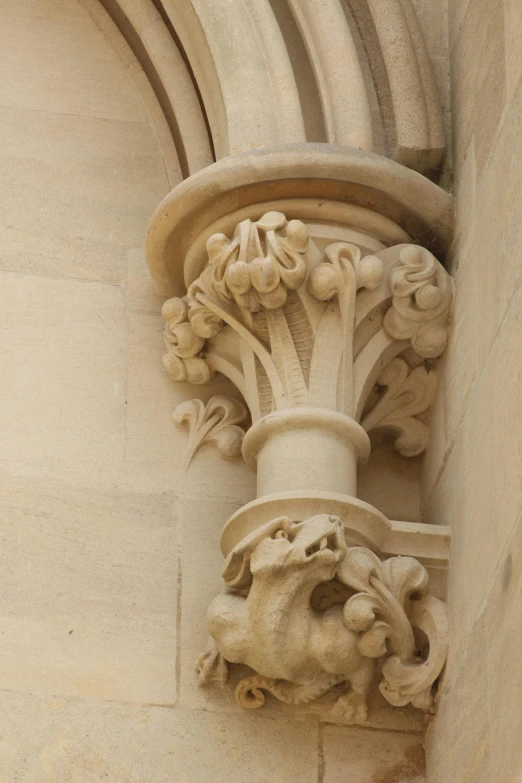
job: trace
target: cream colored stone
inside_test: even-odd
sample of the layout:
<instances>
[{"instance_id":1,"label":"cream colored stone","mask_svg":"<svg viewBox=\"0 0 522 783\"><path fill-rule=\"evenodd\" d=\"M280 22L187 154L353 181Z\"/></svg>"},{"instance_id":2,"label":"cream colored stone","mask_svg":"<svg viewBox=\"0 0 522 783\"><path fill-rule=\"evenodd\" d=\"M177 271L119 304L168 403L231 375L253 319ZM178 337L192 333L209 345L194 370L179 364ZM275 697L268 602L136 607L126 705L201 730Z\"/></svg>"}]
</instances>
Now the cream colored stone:
<instances>
[{"instance_id":1,"label":"cream colored stone","mask_svg":"<svg viewBox=\"0 0 522 783\"><path fill-rule=\"evenodd\" d=\"M124 15L125 23L132 26L134 36L138 37L154 72L150 78L155 81L159 79L168 105L163 110L174 117L170 124L175 123L177 133L180 137L179 143L183 151L181 166L183 173L187 176L209 165L213 160L208 133L196 90L177 45L164 22L159 11L151 0L118 0L118 5Z\"/></svg>"},{"instance_id":2,"label":"cream colored stone","mask_svg":"<svg viewBox=\"0 0 522 783\"><path fill-rule=\"evenodd\" d=\"M304 41L301 35L293 14L288 5L282 2L271 3L273 12L277 20L293 70L307 142L326 142L326 131L318 87Z\"/></svg>"},{"instance_id":3,"label":"cream colored stone","mask_svg":"<svg viewBox=\"0 0 522 783\"><path fill-rule=\"evenodd\" d=\"M462 27L463 21L470 2L470 0L451 0L448 3L448 24L449 46L450 50L452 49L456 39Z\"/></svg>"},{"instance_id":4,"label":"cream colored stone","mask_svg":"<svg viewBox=\"0 0 522 783\"><path fill-rule=\"evenodd\" d=\"M504 4L505 20L505 29L506 33L505 40L506 71L507 89L507 101L508 103L516 89L522 75L522 59L521 55L522 37L522 14L520 6L517 0L505 0Z\"/></svg>"},{"instance_id":5,"label":"cream colored stone","mask_svg":"<svg viewBox=\"0 0 522 783\"><path fill-rule=\"evenodd\" d=\"M475 155L475 139L472 137L463 163L456 182L456 201L455 206L456 210L455 231L455 251L452 255L450 262L451 269L456 272L458 268L465 265L470 256L468 248L472 237L476 216L476 207L477 177Z\"/></svg>"},{"instance_id":6,"label":"cream colored stone","mask_svg":"<svg viewBox=\"0 0 522 783\"><path fill-rule=\"evenodd\" d=\"M452 327L447 349L439 373L444 379L446 442L448 448L453 441L461 421L479 370L478 360L480 333L476 323L468 317L471 312L479 312L480 308L479 300L483 295L482 291L483 279L478 263L475 263L477 245L472 242L463 246L459 259L459 264L455 272L455 297L452 318Z\"/></svg>"},{"instance_id":7,"label":"cream colored stone","mask_svg":"<svg viewBox=\"0 0 522 783\"><path fill-rule=\"evenodd\" d=\"M435 376L419 364L413 367L397 355L410 343L418 358L435 358L443 352L447 339L447 324L453 296L452 280L429 251L408 244L366 256L360 245L334 241L321 253L311 240L307 226L300 220L288 221L282 213L271 210L256 221L243 220L230 237L218 232L207 240L207 262L199 277L191 282L186 297L169 299L164 306L166 353L164 357L165 369L174 380L206 385L219 370L236 385L248 403L254 425L271 410L280 412L292 407L302 419L299 406L336 411L361 421L364 430L389 429L396 435L396 448L405 456L417 456L427 445L427 428L417 417L428 409L434 396ZM360 460L368 450L363 437L344 429L341 419L319 424L355 443ZM244 452L247 463L254 465L270 433L256 437L250 434ZM363 415L370 391L375 382L386 390ZM275 426L275 430L317 427L312 419L300 422ZM378 308L384 311L381 325L375 320Z\"/></svg>"},{"instance_id":8,"label":"cream colored stone","mask_svg":"<svg viewBox=\"0 0 522 783\"><path fill-rule=\"evenodd\" d=\"M431 60L436 57L447 57L447 25L448 21L447 16L447 4L442 0L411 0L412 6L414 7L426 44Z\"/></svg>"},{"instance_id":9,"label":"cream colored stone","mask_svg":"<svg viewBox=\"0 0 522 783\"><path fill-rule=\"evenodd\" d=\"M470 596L470 620L478 614L506 541L517 519L522 501L522 493L519 479L522 469L522 456L520 448L521 428L519 412L522 404L522 374L520 356L520 331L522 327L522 284L519 282L490 353L475 384L462 425L469 486L469 505L466 513L467 535L466 547L470 563L482 562L480 573L471 567L468 573ZM486 421L488 426L479 426Z\"/></svg>"},{"instance_id":10,"label":"cream colored stone","mask_svg":"<svg viewBox=\"0 0 522 783\"><path fill-rule=\"evenodd\" d=\"M5 513L4 621L0 665L6 723L0 730L0 779L27 781L202 782L313 783L345 764L359 780L370 764L372 776L406 775L403 755L374 769L376 732L367 732L366 758L326 744L322 770L315 721L332 719L331 703L312 709L266 704L268 719L224 714L237 709L226 696L195 694L194 660L204 643L204 613L220 569L218 532L226 518L254 496L253 476L245 466L219 461L208 443L196 452L186 474L182 462L189 436L174 427L171 411L195 392L174 386L162 373L161 301L145 283L140 251L149 214L168 189L167 178L177 157L185 173L211 161L201 107L176 49L178 34L191 62L218 155L259 144L304 140L292 59L268 1L103 0L129 44L110 34L106 41L77 3L7 0L4 95L17 106L3 111L2 150L6 160L3 267L0 311L4 323L1 428L5 437L1 463ZM421 241L435 252L450 241L451 200L424 179L384 160L345 149L322 150L301 145L280 154L254 154L246 180L241 161L227 160L208 187L197 191L178 242L167 247L168 263L179 268L196 238L193 262L209 236L283 207L275 202L294 199L294 219L308 221L319 264L333 241L360 247L362 260L379 257L386 246ZM328 0L319 19L315 3L291 0L295 10L307 10L309 28L300 40L313 56L319 83L311 89L334 114L344 143L355 143L349 125L365 114L366 88L340 1ZM410 14L408 27L390 27L390 7L409 10L407 1L381 3L398 57L387 62L397 87L393 116L418 144L423 161L439 148L428 136L437 107L421 37ZM425 416L432 383L421 359L404 375L405 354L395 361L393 377L377 372L379 402L358 413L376 439L386 432L410 454L426 442ZM447 529L386 520L375 508L340 503L368 521L378 555L384 559L416 546L431 570L442 572L448 545ZM432 322L435 274L425 286L415 286L416 307L408 308L407 273L402 271L386 333L418 339L417 305ZM264 458L263 486L295 480L298 460L317 462L298 480L307 485L324 480L326 462L305 437L303 450L294 448L295 466ZM381 695L371 693L369 726L406 731L423 726L414 710L385 708ZM327 431L328 446L347 455L329 472L336 482L356 483L352 440L366 441L361 429L348 424L349 438ZM420 357L434 356L444 341L446 302L436 338L421 343ZM231 394L230 385L220 380L203 390L198 410L216 395ZM185 514L179 551L174 537L178 504ZM310 308L334 310L332 296L321 302L308 297ZM381 740L402 750L403 734L387 734ZM47 695L45 700L8 693L13 688ZM171 136L171 157L162 164L166 133ZM258 214L248 213L257 200L272 202ZM172 708L179 682L183 707ZM145 100L145 109L131 82L131 73ZM423 567L407 560L413 572L423 574ZM228 191L216 212L218 193ZM364 555L380 571L376 557ZM369 38L372 25L360 29Z\"/></svg>"},{"instance_id":11,"label":"cream colored stone","mask_svg":"<svg viewBox=\"0 0 522 783\"><path fill-rule=\"evenodd\" d=\"M3 0L0 36L0 69L3 75L0 91L0 106L13 109L21 109L144 124L148 123L147 114L131 82L127 78L116 54L79 3L60 0ZM2 128L5 133L6 120L2 120ZM33 153L38 146L33 143Z\"/></svg>"},{"instance_id":12,"label":"cream colored stone","mask_svg":"<svg viewBox=\"0 0 522 783\"><path fill-rule=\"evenodd\" d=\"M442 470L424 512L425 522L452 526L452 541L446 581L446 595L448 606L450 625L450 639L448 659L441 687L446 687L446 683L452 683L460 671L468 634L475 618L470 618L469 570L471 566L469 541L474 529L475 520L473 516L472 491L468 473L471 469L465 458L465 441L461 431L448 454Z\"/></svg>"},{"instance_id":13,"label":"cream colored stone","mask_svg":"<svg viewBox=\"0 0 522 783\"><path fill-rule=\"evenodd\" d=\"M322 740L324 760L324 783L425 783L425 770L424 753L421 739L415 735L373 732L329 726L324 726Z\"/></svg>"},{"instance_id":14,"label":"cream colored stone","mask_svg":"<svg viewBox=\"0 0 522 783\"><path fill-rule=\"evenodd\" d=\"M450 614L450 650L445 678L451 684L460 672L467 637L484 608L493 578L502 561L505 545L514 528L521 502L518 477L520 472L519 386L518 362L521 302L520 283L487 361L475 385L453 447L427 509L426 521L452 525L452 546L448 575L447 597ZM487 420L487 426L480 425Z\"/></svg>"},{"instance_id":15,"label":"cream colored stone","mask_svg":"<svg viewBox=\"0 0 522 783\"><path fill-rule=\"evenodd\" d=\"M477 175L479 179L486 164L502 117L506 97L504 44L504 4L500 2L492 4L486 0L475 0L468 3L466 11L459 26L459 31L452 49L451 72L454 87L452 93L453 112L455 132L455 165L458 172L463 164L471 137L475 134L475 152L477 167Z\"/></svg>"},{"instance_id":16,"label":"cream colored stone","mask_svg":"<svg viewBox=\"0 0 522 783\"><path fill-rule=\"evenodd\" d=\"M111 0L110 11L134 47L135 53L155 88L159 80L163 109L173 131L182 169L193 172L199 167L193 165L194 150L200 165L203 161L203 116L177 52L178 37L189 61L205 108L217 159L264 146L309 141L324 141L379 151L383 148L382 122L390 127L385 152L418 170L428 170L438 165L444 152L444 138L439 101L427 48L412 5L394 0L383 3L356 4L348 10L337 0L323 2L319 16L310 0L292 0L288 8L262 0L249 0L243 3L232 0L215 7L198 0L164 0L158 9L148 0ZM431 56L441 57L442 45L430 37ZM175 31L173 36L161 15L162 9ZM371 81L378 75L377 90ZM429 33L440 26L428 25ZM312 95L313 110L307 105Z\"/></svg>"},{"instance_id":17,"label":"cream colored stone","mask_svg":"<svg viewBox=\"0 0 522 783\"><path fill-rule=\"evenodd\" d=\"M188 779L202 783L229 783L230 779L255 783L316 783L318 774L317 753L317 728L283 720L266 720L254 717L215 715L203 711L74 701L50 697L44 699L6 692L0 724L2 737L0 748L0 776L17 783L65 783L71 781L126 783L185 783Z\"/></svg>"},{"instance_id":18,"label":"cream colored stone","mask_svg":"<svg viewBox=\"0 0 522 783\"><path fill-rule=\"evenodd\" d=\"M484 363L520 277L521 269L516 259L522 236L517 204L522 181L522 165L520 153L522 145L520 130L522 119L522 82L508 108L486 169L478 186L476 197L476 223L473 244L469 249L470 259L477 258L475 264L480 270L480 283L477 287L477 306L482 315L478 322L477 333L479 367Z\"/></svg>"},{"instance_id":19,"label":"cream colored stone","mask_svg":"<svg viewBox=\"0 0 522 783\"><path fill-rule=\"evenodd\" d=\"M484 613L487 626L487 636L483 645L486 655L489 692L491 779L517 783L522 767L522 752L519 729L522 718L522 711L518 695L522 686L522 668L519 651L522 640L522 613L520 605L520 597L522 586L522 524L519 516L514 530L499 560Z\"/></svg>"},{"instance_id":20,"label":"cream colored stone","mask_svg":"<svg viewBox=\"0 0 522 783\"><path fill-rule=\"evenodd\" d=\"M3 475L0 481L0 513L5 529L2 542L4 583L0 605L2 620L2 644L0 648L0 688L34 693L152 704L172 704L175 699L177 506L170 495L141 495L115 490L109 492L81 489L52 481L16 479Z\"/></svg>"},{"instance_id":21,"label":"cream colored stone","mask_svg":"<svg viewBox=\"0 0 522 783\"><path fill-rule=\"evenodd\" d=\"M194 387L187 384L174 384L167 376L163 368L161 356L165 351L162 330L163 322L160 316L143 313L135 313L129 317L129 357L127 387L126 426L125 483L131 489L156 492L176 490L183 493L213 494L220 498L246 502L253 497L255 490L255 475L240 461L216 460L215 450L210 443L199 449L187 472L185 468L185 450L189 436L174 425L173 412L177 405L194 397ZM203 402L215 395L238 394L227 380L221 379L207 388L197 389Z\"/></svg>"},{"instance_id":22,"label":"cream colored stone","mask_svg":"<svg viewBox=\"0 0 522 783\"><path fill-rule=\"evenodd\" d=\"M375 507L383 514L390 519L398 519L411 522L420 522L420 465L418 459L406 458L401 458L391 444L384 443L373 448L368 463L359 470L357 476L357 488L359 498ZM430 443L433 438L433 431L430 431Z\"/></svg>"},{"instance_id":23,"label":"cream colored stone","mask_svg":"<svg viewBox=\"0 0 522 783\"><path fill-rule=\"evenodd\" d=\"M162 156L164 160L170 186L173 187L181 182L183 178L180 162L174 139L166 117L152 85L142 65L117 26L99 0L80 0L82 4L117 54L125 67L145 106L157 136Z\"/></svg>"},{"instance_id":24,"label":"cream colored stone","mask_svg":"<svg viewBox=\"0 0 522 783\"><path fill-rule=\"evenodd\" d=\"M421 469L419 493L422 519L424 518L426 506L441 471L448 448L447 434L446 411L447 400L445 386L445 362L442 358L437 389L429 418L430 439L425 454L421 457L422 464ZM433 524L447 524L438 520L431 520ZM450 342L452 333L450 331Z\"/></svg>"},{"instance_id":25,"label":"cream colored stone","mask_svg":"<svg viewBox=\"0 0 522 783\"><path fill-rule=\"evenodd\" d=\"M126 305L129 312L138 313L143 313L156 316L161 310L164 299L158 292L151 279L146 266L143 248L139 247L127 250L127 274L126 297Z\"/></svg>"},{"instance_id":26,"label":"cream colored stone","mask_svg":"<svg viewBox=\"0 0 522 783\"><path fill-rule=\"evenodd\" d=\"M146 125L15 109L0 109L0 136L4 159L0 194L3 210L0 253L0 268L17 272L120 283L127 279L127 249L141 246L150 211L168 189L168 183L153 130Z\"/></svg>"},{"instance_id":27,"label":"cream colored stone","mask_svg":"<svg viewBox=\"0 0 522 783\"><path fill-rule=\"evenodd\" d=\"M219 549L219 541L224 519L236 510L240 504L226 503L200 493L195 497L186 497L181 502L181 531L180 535L181 549L180 569L181 575L181 613L179 621L179 645L180 704L185 707L224 712L241 712L239 707L234 701L232 688L216 692L198 687L195 665L198 657L208 643L208 631L205 621L208 605L220 588L223 559ZM196 539L199 543L197 548L192 544Z\"/></svg>"},{"instance_id":28,"label":"cream colored stone","mask_svg":"<svg viewBox=\"0 0 522 783\"><path fill-rule=\"evenodd\" d=\"M440 102L422 34L415 12L410 2L393 2L383 3L378 0L367 0L377 35L382 58L385 64L392 104L395 137L391 152L394 159L418 171L428 171L438 166L443 158L445 145L444 132ZM363 38L371 39L371 32L363 29Z\"/></svg>"},{"instance_id":29,"label":"cream colored stone","mask_svg":"<svg viewBox=\"0 0 522 783\"><path fill-rule=\"evenodd\" d=\"M372 149L373 139L370 111L362 72L352 34L342 7L336 0L324 0L321 7L321 13L317 14L313 0L290 0L289 4L307 48L321 96L327 141L331 143L364 149Z\"/></svg>"},{"instance_id":30,"label":"cream colored stone","mask_svg":"<svg viewBox=\"0 0 522 783\"><path fill-rule=\"evenodd\" d=\"M468 637L466 653L456 681L448 687L444 686L436 709L437 713L429 727L426 737L427 768L426 783L492 783L498 781L508 782L509 778L493 774L491 765L493 741L490 719L491 690L487 669L488 643L484 615L477 623Z\"/></svg>"},{"instance_id":31,"label":"cream colored stone","mask_svg":"<svg viewBox=\"0 0 522 783\"><path fill-rule=\"evenodd\" d=\"M70 480L107 487L119 481L123 467L125 440L125 335L124 302L121 290L117 287L100 283L63 280L1 272L0 277L0 373L2 380L0 391L0 425L3 435L0 447L0 463L4 472Z\"/></svg>"}]
</instances>

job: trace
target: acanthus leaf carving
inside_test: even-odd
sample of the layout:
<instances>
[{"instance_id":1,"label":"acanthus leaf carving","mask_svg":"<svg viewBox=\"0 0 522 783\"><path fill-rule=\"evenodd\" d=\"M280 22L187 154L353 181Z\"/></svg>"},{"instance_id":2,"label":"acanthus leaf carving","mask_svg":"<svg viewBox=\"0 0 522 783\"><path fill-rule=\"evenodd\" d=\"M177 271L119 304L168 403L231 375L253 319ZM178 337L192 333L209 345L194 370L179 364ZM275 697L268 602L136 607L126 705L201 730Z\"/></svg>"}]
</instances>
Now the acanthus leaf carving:
<instances>
[{"instance_id":1,"label":"acanthus leaf carving","mask_svg":"<svg viewBox=\"0 0 522 783\"><path fill-rule=\"evenodd\" d=\"M392 705L411 703L428 710L432 702L432 687L445 662L447 643L447 614L443 602L426 595L428 576L423 566L412 557L392 557L383 562L370 550L360 547L347 547L340 518L322 514L295 524L284 516L265 524L246 537L230 554L225 564L223 574L227 590L212 601L208 613L209 629L218 650L206 662L210 680L223 661L248 665L255 673L240 682L236 689L237 702L246 708L258 708L264 704L264 690L290 705L314 701L336 685L347 684L352 689L338 700L334 710L346 720L363 722L367 715L366 699L376 672L382 670L381 693ZM340 600L321 611L312 603L313 590L333 580L343 583L351 591L348 598L339 590ZM415 629L422 631L427 649L419 649ZM205 673L205 655L199 673Z\"/></svg>"},{"instance_id":2,"label":"acanthus leaf carving","mask_svg":"<svg viewBox=\"0 0 522 783\"><path fill-rule=\"evenodd\" d=\"M384 319L384 328L396 340L411 339L412 348L423 358L435 358L442 353L446 345L448 334L447 325L450 315L453 298L453 280L429 251L422 247L414 245L405 245L400 252L400 265L391 271L390 282L393 298L391 307L387 312Z\"/></svg>"},{"instance_id":3,"label":"acanthus leaf carving","mask_svg":"<svg viewBox=\"0 0 522 783\"><path fill-rule=\"evenodd\" d=\"M241 446L245 431L240 425L246 421L248 415L245 407L239 400L222 395L218 395L211 398L206 405L199 399L193 399L182 402L176 408L173 414L174 422L178 425L187 427L189 432L189 441L184 464L188 468L197 450L205 443L214 443L222 456L229 458L234 458L241 455Z\"/></svg>"},{"instance_id":4,"label":"acanthus leaf carving","mask_svg":"<svg viewBox=\"0 0 522 783\"><path fill-rule=\"evenodd\" d=\"M398 452L407 457L413 457L420 454L426 449L429 438L429 430L427 425L416 417L428 411L431 406L435 395L437 381L435 372L422 364L411 369L404 359L397 357L388 364L379 377L377 383L386 389L375 405L362 419L361 424L368 433L378 429L390 429L396 436L394 444Z\"/></svg>"}]
</instances>

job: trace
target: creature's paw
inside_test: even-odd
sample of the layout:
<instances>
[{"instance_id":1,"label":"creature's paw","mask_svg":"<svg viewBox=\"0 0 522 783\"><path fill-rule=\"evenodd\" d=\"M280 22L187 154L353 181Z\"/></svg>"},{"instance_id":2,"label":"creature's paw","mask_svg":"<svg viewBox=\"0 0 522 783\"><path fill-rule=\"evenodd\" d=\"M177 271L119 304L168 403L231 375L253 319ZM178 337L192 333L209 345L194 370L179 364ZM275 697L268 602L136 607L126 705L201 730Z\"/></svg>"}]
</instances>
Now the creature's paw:
<instances>
[{"instance_id":1,"label":"creature's paw","mask_svg":"<svg viewBox=\"0 0 522 783\"><path fill-rule=\"evenodd\" d=\"M223 686L226 684L228 677L228 666L226 661L216 648L204 652L198 657L196 665L196 671L198 675L198 682L200 686L215 684Z\"/></svg>"},{"instance_id":2,"label":"creature's paw","mask_svg":"<svg viewBox=\"0 0 522 783\"><path fill-rule=\"evenodd\" d=\"M364 695L356 693L352 691L340 697L337 701L332 710L332 716L345 722L352 723L362 724L367 721L368 711L366 700Z\"/></svg>"}]
</instances>

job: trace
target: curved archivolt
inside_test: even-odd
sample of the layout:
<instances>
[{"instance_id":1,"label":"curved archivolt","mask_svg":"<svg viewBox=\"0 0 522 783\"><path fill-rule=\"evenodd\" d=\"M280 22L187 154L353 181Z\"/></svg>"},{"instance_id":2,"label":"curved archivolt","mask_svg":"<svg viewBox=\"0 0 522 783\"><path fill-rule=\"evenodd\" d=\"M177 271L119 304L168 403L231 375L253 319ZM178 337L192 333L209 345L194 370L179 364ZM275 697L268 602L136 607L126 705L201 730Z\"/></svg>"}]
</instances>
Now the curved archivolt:
<instances>
[{"instance_id":1,"label":"curved archivolt","mask_svg":"<svg viewBox=\"0 0 522 783\"><path fill-rule=\"evenodd\" d=\"M410 0L321 0L319 11L317 0L81 0L118 51L142 95L157 129L172 185L223 157L266 146L313 141L371 150L427 175L441 164L445 146L441 110L427 50Z\"/></svg>"}]
</instances>

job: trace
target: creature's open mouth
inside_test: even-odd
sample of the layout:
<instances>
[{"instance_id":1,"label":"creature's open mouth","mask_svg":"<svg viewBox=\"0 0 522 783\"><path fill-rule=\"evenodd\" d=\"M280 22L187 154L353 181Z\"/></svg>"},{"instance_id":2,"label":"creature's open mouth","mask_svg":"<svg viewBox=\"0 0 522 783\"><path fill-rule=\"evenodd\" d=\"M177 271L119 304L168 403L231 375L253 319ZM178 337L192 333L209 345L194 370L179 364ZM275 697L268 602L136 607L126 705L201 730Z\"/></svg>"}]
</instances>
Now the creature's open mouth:
<instances>
[{"instance_id":1,"label":"creature's open mouth","mask_svg":"<svg viewBox=\"0 0 522 783\"><path fill-rule=\"evenodd\" d=\"M337 536L335 531L332 534L323 536L317 541L309 546L305 550L305 556L308 558L321 551L328 549L332 551L336 551L338 547Z\"/></svg>"}]
</instances>

